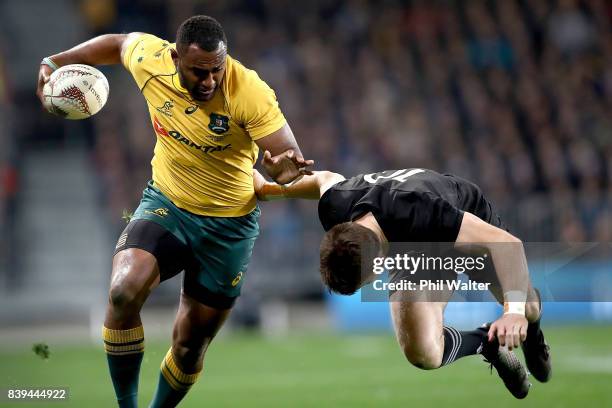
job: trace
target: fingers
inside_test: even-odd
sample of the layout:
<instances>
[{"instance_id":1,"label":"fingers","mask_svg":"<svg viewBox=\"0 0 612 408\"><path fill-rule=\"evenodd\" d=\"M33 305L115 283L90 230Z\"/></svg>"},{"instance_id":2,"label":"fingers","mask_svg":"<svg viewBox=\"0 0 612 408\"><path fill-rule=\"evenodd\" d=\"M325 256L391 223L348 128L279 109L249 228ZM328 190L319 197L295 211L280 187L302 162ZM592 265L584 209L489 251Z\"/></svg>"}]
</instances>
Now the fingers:
<instances>
[{"instance_id":1,"label":"fingers","mask_svg":"<svg viewBox=\"0 0 612 408\"><path fill-rule=\"evenodd\" d=\"M39 98L41 102L44 102L43 97L44 80L43 80L42 76L39 76L36 93L37 97Z\"/></svg>"},{"instance_id":2,"label":"fingers","mask_svg":"<svg viewBox=\"0 0 612 408\"><path fill-rule=\"evenodd\" d=\"M314 165L314 160L305 160L301 157L295 157L293 158L292 159L293 163L299 168L308 167Z\"/></svg>"},{"instance_id":3,"label":"fingers","mask_svg":"<svg viewBox=\"0 0 612 408\"><path fill-rule=\"evenodd\" d=\"M49 78L53 71L53 69L47 65L43 64L41 64L39 70L39 74L42 78L44 83L48 82Z\"/></svg>"},{"instance_id":4,"label":"fingers","mask_svg":"<svg viewBox=\"0 0 612 408\"><path fill-rule=\"evenodd\" d=\"M519 330L520 338L521 342L523 342L526 340L527 336L527 326L521 326Z\"/></svg>"},{"instance_id":5,"label":"fingers","mask_svg":"<svg viewBox=\"0 0 612 408\"><path fill-rule=\"evenodd\" d=\"M313 171L304 168L314 164L314 160L306 160L300 155L293 150L290 149L273 157L269 150L264 151L261 163L269 176L279 184L285 184L292 181L298 177L308 175L312 175Z\"/></svg>"},{"instance_id":6,"label":"fingers","mask_svg":"<svg viewBox=\"0 0 612 408\"><path fill-rule=\"evenodd\" d=\"M266 150L263 155L262 159L262 163L263 165L267 165L271 163L271 153L267 150Z\"/></svg>"},{"instance_id":7,"label":"fingers","mask_svg":"<svg viewBox=\"0 0 612 408\"><path fill-rule=\"evenodd\" d=\"M496 336L501 347L506 347L511 351L514 349L519 347L526 338L527 322L525 318L517 315L507 314L492 324L487 335L490 342Z\"/></svg>"},{"instance_id":8,"label":"fingers","mask_svg":"<svg viewBox=\"0 0 612 408\"><path fill-rule=\"evenodd\" d=\"M45 65L41 65L39 70L38 81L37 87L36 94L42 104L43 108L49 111L49 107L46 105L44 95L44 87L46 83L50 80L50 72L51 74L50 68Z\"/></svg>"},{"instance_id":9,"label":"fingers","mask_svg":"<svg viewBox=\"0 0 612 408\"><path fill-rule=\"evenodd\" d=\"M507 346L506 345L506 329L502 324L497 330L497 335L498 341L501 347Z\"/></svg>"},{"instance_id":10,"label":"fingers","mask_svg":"<svg viewBox=\"0 0 612 408\"><path fill-rule=\"evenodd\" d=\"M522 342L526 339L526 327L519 325L514 325L510 327L509 328L502 324L498 326L493 324L489 330L488 337L490 342L493 338L493 337L497 337L500 346L502 347L506 346L510 351L514 349L519 347Z\"/></svg>"},{"instance_id":11,"label":"fingers","mask_svg":"<svg viewBox=\"0 0 612 408\"><path fill-rule=\"evenodd\" d=\"M306 167L314 165L314 160L306 160L302 157L297 157L292 161L299 167Z\"/></svg>"},{"instance_id":12,"label":"fingers","mask_svg":"<svg viewBox=\"0 0 612 408\"><path fill-rule=\"evenodd\" d=\"M38 85L42 90L42 86L47 83L50 79L50 72L49 72L44 68L47 67L43 65L39 71L38 80Z\"/></svg>"},{"instance_id":13,"label":"fingers","mask_svg":"<svg viewBox=\"0 0 612 408\"><path fill-rule=\"evenodd\" d=\"M518 348L520 346L521 342L521 333L520 335L521 326L515 326L513 332L514 348Z\"/></svg>"},{"instance_id":14,"label":"fingers","mask_svg":"<svg viewBox=\"0 0 612 408\"><path fill-rule=\"evenodd\" d=\"M519 346L519 332L518 334L519 327L517 326L513 326L507 330L506 341L507 346L509 351L511 351Z\"/></svg>"},{"instance_id":15,"label":"fingers","mask_svg":"<svg viewBox=\"0 0 612 408\"><path fill-rule=\"evenodd\" d=\"M516 325L509 328L502 325L497 330L497 336L499 343L501 347L507 346L508 350L512 351L514 349L519 347L521 343L526 337L525 329L521 326Z\"/></svg>"},{"instance_id":16,"label":"fingers","mask_svg":"<svg viewBox=\"0 0 612 408\"><path fill-rule=\"evenodd\" d=\"M310 166L314 165L314 160L306 160L302 157L301 156L297 156L297 158L296 162L297 162L304 165L305 166Z\"/></svg>"},{"instance_id":17,"label":"fingers","mask_svg":"<svg viewBox=\"0 0 612 408\"><path fill-rule=\"evenodd\" d=\"M45 72L44 71L40 71L39 75L38 82L39 87L41 87L45 84L50 80L50 76Z\"/></svg>"},{"instance_id":18,"label":"fingers","mask_svg":"<svg viewBox=\"0 0 612 408\"><path fill-rule=\"evenodd\" d=\"M275 164L284 159L287 159L294 163L298 168L310 166L314 165L314 160L305 160L301 155L297 155L294 150L291 149L286 151L275 156L272 156L270 152L267 150L264 152L263 159L264 162Z\"/></svg>"},{"instance_id":19,"label":"fingers","mask_svg":"<svg viewBox=\"0 0 612 408\"><path fill-rule=\"evenodd\" d=\"M495 323L493 323L490 327L488 333L488 341L491 342L495 336L496 334L497 327Z\"/></svg>"}]
</instances>

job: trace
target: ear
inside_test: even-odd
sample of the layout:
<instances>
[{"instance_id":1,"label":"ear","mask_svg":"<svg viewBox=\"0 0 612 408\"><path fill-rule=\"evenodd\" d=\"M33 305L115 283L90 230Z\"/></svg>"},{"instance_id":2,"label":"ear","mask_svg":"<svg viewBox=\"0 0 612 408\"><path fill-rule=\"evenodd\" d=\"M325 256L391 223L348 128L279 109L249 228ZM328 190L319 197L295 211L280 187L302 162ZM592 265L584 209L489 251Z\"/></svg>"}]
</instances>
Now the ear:
<instances>
[{"instance_id":1,"label":"ear","mask_svg":"<svg viewBox=\"0 0 612 408\"><path fill-rule=\"evenodd\" d=\"M178 53L175 49L171 49L170 51L171 53L171 57L174 63L175 67L179 68L178 67L179 58Z\"/></svg>"}]
</instances>

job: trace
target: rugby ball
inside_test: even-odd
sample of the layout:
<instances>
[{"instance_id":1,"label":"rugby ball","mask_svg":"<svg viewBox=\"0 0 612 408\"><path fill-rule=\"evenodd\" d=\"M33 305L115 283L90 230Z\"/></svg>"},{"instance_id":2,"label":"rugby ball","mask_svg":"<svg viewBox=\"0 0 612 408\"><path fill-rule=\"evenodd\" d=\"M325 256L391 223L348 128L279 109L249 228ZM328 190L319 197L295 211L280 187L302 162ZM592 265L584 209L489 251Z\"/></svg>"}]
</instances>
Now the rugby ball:
<instances>
[{"instance_id":1,"label":"rugby ball","mask_svg":"<svg viewBox=\"0 0 612 408\"><path fill-rule=\"evenodd\" d=\"M97 69L91 66L80 64L71 64L59 68L52 73L49 80L44 86L43 91L45 108L50 112L66 119L75 120L85 119L100 111L108 99L109 87L106 77Z\"/></svg>"}]
</instances>

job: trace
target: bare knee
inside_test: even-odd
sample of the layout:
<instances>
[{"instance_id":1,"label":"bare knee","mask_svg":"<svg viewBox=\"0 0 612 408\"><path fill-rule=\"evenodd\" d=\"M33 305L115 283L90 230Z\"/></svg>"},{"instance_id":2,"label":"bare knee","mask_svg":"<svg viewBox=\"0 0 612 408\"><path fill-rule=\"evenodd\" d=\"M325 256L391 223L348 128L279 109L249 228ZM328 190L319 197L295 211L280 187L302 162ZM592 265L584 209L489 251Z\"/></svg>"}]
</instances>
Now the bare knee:
<instances>
[{"instance_id":1,"label":"bare knee","mask_svg":"<svg viewBox=\"0 0 612 408\"><path fill-rule=\"evenodd\" d=\"M109 305L112 311L116 314L121 314L138 312L149 294L152 287L159 282L159 272L156 261L154 256L146 252L139 249L128 249L117 254L114 259L113 264L113 271L109 293Z\"/></svg>"},{"instance_id":2,"label":"bare knee","mask_svg":"<svg viewBox=\"0 0 612 408\"><path fill-rule=\"evenodd\" d=\"M189 373L198 372L202 369L204 356L207 342L203 341L200 342L176 339L173 343L173 348L172 348L174 356L177 360L182 370Z\"/></svg>"},{"instance_id":3,"label":"bare knee","mask_svg":"<svg viewBox=\"0 0 612 408\"><path fill-rule=\"evenodd\" d=\"M428 370L439 368L442 364L443 352L443 347L440 343L439 338L434 340L426 341L421 340L412 342L408 344L402 345L402 351L409 362L416 367L421 369Z\"/></svg>"},{"instance_id":4,"label":"bare knee","mask_svg":"<svg viewBox=\"0 0 612 408\"><path fill-rule=\"evenodd\" d=\"M139 288L135 287L125 282L121 282L111 285L109 292L109 302L112 308L117 311L140 310L143 302L142 297L139 293Z\"/></svg>"},{"instance_id":5,"label":"bare knee","mask_svg":"<svg viewBox=\"0 0 612 408\"><path fill-rule=\"evenodd\" d=\"M419 368L428 370L441 367L444 347L442 332L443 311L445 306L445 302L394 302L390 304L397 339L401 349L409 362Z\"/></svg>"}]
</instances>

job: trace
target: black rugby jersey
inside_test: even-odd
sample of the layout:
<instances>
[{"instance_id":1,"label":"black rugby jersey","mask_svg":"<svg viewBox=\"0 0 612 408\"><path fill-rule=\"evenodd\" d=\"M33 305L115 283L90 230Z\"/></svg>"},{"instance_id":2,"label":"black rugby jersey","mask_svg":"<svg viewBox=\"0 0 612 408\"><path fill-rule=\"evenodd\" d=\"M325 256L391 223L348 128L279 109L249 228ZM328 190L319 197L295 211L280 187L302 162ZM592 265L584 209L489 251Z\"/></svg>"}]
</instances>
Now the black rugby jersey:
<instances>
[{"instance_id":1,"label":"black rugby jersey","mask_svg":"<svg viewBox=\"0 0 612 408\"><path fill-rule=\"evenodd\" d=\"M327 231L337 224L354 220L371 211L389 242L454 242L457 237L465 210L496 226L503 227L500 218L493 214L491 205L484 197L478 186L462 178L425 169L404 169L402 170L389 170L381 172L356 176L338 183L327 190L320 199L318 207L319 217L323 228Z\"/></svg>"}]
</instances>

